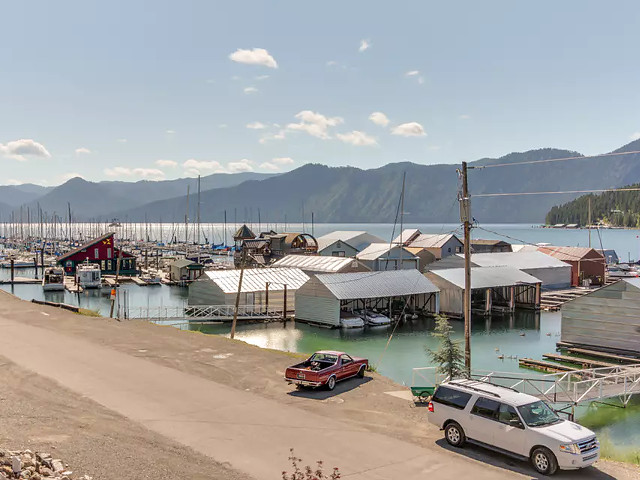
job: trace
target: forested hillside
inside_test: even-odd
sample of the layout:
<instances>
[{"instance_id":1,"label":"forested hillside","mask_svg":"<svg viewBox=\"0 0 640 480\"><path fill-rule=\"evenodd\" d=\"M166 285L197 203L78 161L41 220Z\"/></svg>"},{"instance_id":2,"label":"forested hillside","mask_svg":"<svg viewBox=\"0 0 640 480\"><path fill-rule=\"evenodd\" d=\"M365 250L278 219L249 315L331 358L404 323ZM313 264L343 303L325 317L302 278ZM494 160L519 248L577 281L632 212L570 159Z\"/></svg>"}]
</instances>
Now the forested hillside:
<instances>
[{"instance_id":1,"label":"forested hillside","mask_svg":"<svg viewBox=\"0 0 640 480\"><path fill-rule=\"evenodd\" d=\"M629 192L607 192L600 194L588 194L562 205L553 207L546 216L546 224L577 224L581 226L587 225L589 221L589 202L591 206L591 223L602 223L613 226L640 228L640 191L631 191ZM621 188L640 188L640 184L634 184Z\"/></svg>"}]
</instances>

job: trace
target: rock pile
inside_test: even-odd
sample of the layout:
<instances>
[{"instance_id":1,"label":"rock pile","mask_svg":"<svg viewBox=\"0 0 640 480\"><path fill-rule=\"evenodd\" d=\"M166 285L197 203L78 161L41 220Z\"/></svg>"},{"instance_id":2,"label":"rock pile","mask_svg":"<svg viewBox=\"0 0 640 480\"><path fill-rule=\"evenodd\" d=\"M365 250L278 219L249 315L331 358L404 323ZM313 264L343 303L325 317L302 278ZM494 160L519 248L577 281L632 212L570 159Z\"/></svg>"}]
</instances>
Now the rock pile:
<instances>
[{"instance_id":1,"label":"rock pile","mask_svg":"<svg viewBox=\"0 0 640 480\"><path fill-rule=\"evenodd\" d=\"M53 459L48 453L34 453L29 450L19 451L11 451L0 448L0 480L9 479L19 479L40 480L44 479L57 480L92 480L92 477L85 475L81 477L74 477L73 472L69 470L69 466L59 459Z\"/></svg>"}]
</instances>

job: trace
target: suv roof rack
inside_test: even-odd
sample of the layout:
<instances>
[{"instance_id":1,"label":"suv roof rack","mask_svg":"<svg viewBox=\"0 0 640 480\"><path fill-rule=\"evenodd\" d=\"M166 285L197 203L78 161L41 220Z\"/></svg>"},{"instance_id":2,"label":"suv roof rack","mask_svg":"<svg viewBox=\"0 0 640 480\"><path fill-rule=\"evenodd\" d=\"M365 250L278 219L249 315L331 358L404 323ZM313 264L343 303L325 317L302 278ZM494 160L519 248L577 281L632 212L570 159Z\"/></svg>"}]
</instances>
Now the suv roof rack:
<instances>
[{"instance_id":1,"label":"suv roof rack","mask_svg":"<svg viewBox=\"0 0 640 480\"><path fill-rule=\"evenodd\" d=\"M498 384L490 383L492 382L487 382L481 379L476 379L470 378L472 379L468 379L469 380L484 384L486 384L497 387L510 390L511 391L518 393L523 393L514 388ZM481 378L485 378L487 377L483 377ZM462 379L465 380L467 380L466 379Z\"/></svg>"},{"instance_id":2,"label":"suv roof rack","mask_svg":"<svg viewBox=\"0 0 640 480\"><path fill-rule=\"evenodd\" d=\"M459 379L455 380L449 382L450 384L462 386L462 387L496 397L497 398L502 398L498 393L489 391L487 390L470 385L466 382L483 383L472 380L466 379Z\"/></svg>"}]
</instances>

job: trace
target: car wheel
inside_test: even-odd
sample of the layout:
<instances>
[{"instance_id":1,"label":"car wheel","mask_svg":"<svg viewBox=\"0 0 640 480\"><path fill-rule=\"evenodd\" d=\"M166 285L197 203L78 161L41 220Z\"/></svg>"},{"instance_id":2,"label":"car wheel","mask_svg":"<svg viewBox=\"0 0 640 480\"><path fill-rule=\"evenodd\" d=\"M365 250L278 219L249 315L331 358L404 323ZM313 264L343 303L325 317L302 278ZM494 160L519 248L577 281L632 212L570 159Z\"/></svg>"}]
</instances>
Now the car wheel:
<instances>
[{"instance_id":1,"label":"car wheel","mask_svg":"<svg viewBox=\"0 0 640 480\"><path fill-rule=\"evenodd\" d=\"M334 390L336 383L336 378L335 376L331 376L328 380L327 383L327 387L330 391Z\"/></svg>"},{"instance_id":2,"label":"car wheel","mask_svg":"<svg viewBox=\"0 0 640 480\"><path fill-rule=\"evenodd\" d=\"M366 369L364 365L362 366L361 366L357 374L358 379L359 378L363 378L365 374L365 371Z\"/></svg>"},{"instance_id":3,"label":"car wheel","mask_svg":"<svg viewBox=\"0 0 640 480\"><path fill-rule=\"evenodd\" d=\"M558 467L557 461L553 453L548 449L544 447L539 447L534 450L531 455L531 461L533 466L538 473L545 475L553 475L557 471Z\"/></svg>"},{"instance_id":4,"label":"car wheel","mask_svg":"<svg viewBox=\"0 0 640 480\"><path fill-rule=\"evenodd\" d=\"M466 438L464 432L462 428L458 423L453 422L448 424L445 428L445 438L449 444L455 447L461 447L465 444Z\"/></svg>"}]
</instances>

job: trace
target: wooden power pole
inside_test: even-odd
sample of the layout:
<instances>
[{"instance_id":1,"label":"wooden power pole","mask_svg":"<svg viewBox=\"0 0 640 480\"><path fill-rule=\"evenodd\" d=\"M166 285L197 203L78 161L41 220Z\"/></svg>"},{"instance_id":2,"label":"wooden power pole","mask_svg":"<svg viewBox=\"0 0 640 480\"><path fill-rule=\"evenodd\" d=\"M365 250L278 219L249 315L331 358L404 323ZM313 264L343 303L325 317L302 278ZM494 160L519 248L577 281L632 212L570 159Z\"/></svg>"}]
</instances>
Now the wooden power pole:
<instances>
[{"instance_id":1,"label":"wooden power pole","mask_svg":"<svg viewBox=\"0 0 640 480\"><path fill-rule=\"evenodd\" d=\"M464 316L465 357L465 367L467 374L471 374L471 349L470 345L471 327L471 268L470 264L471 244L471 208L468 187L468 171L467 162L462 162L462 192L460 200L460 214L464 229L464 253L465 267Z\"/></svg>"}]
</instances>

